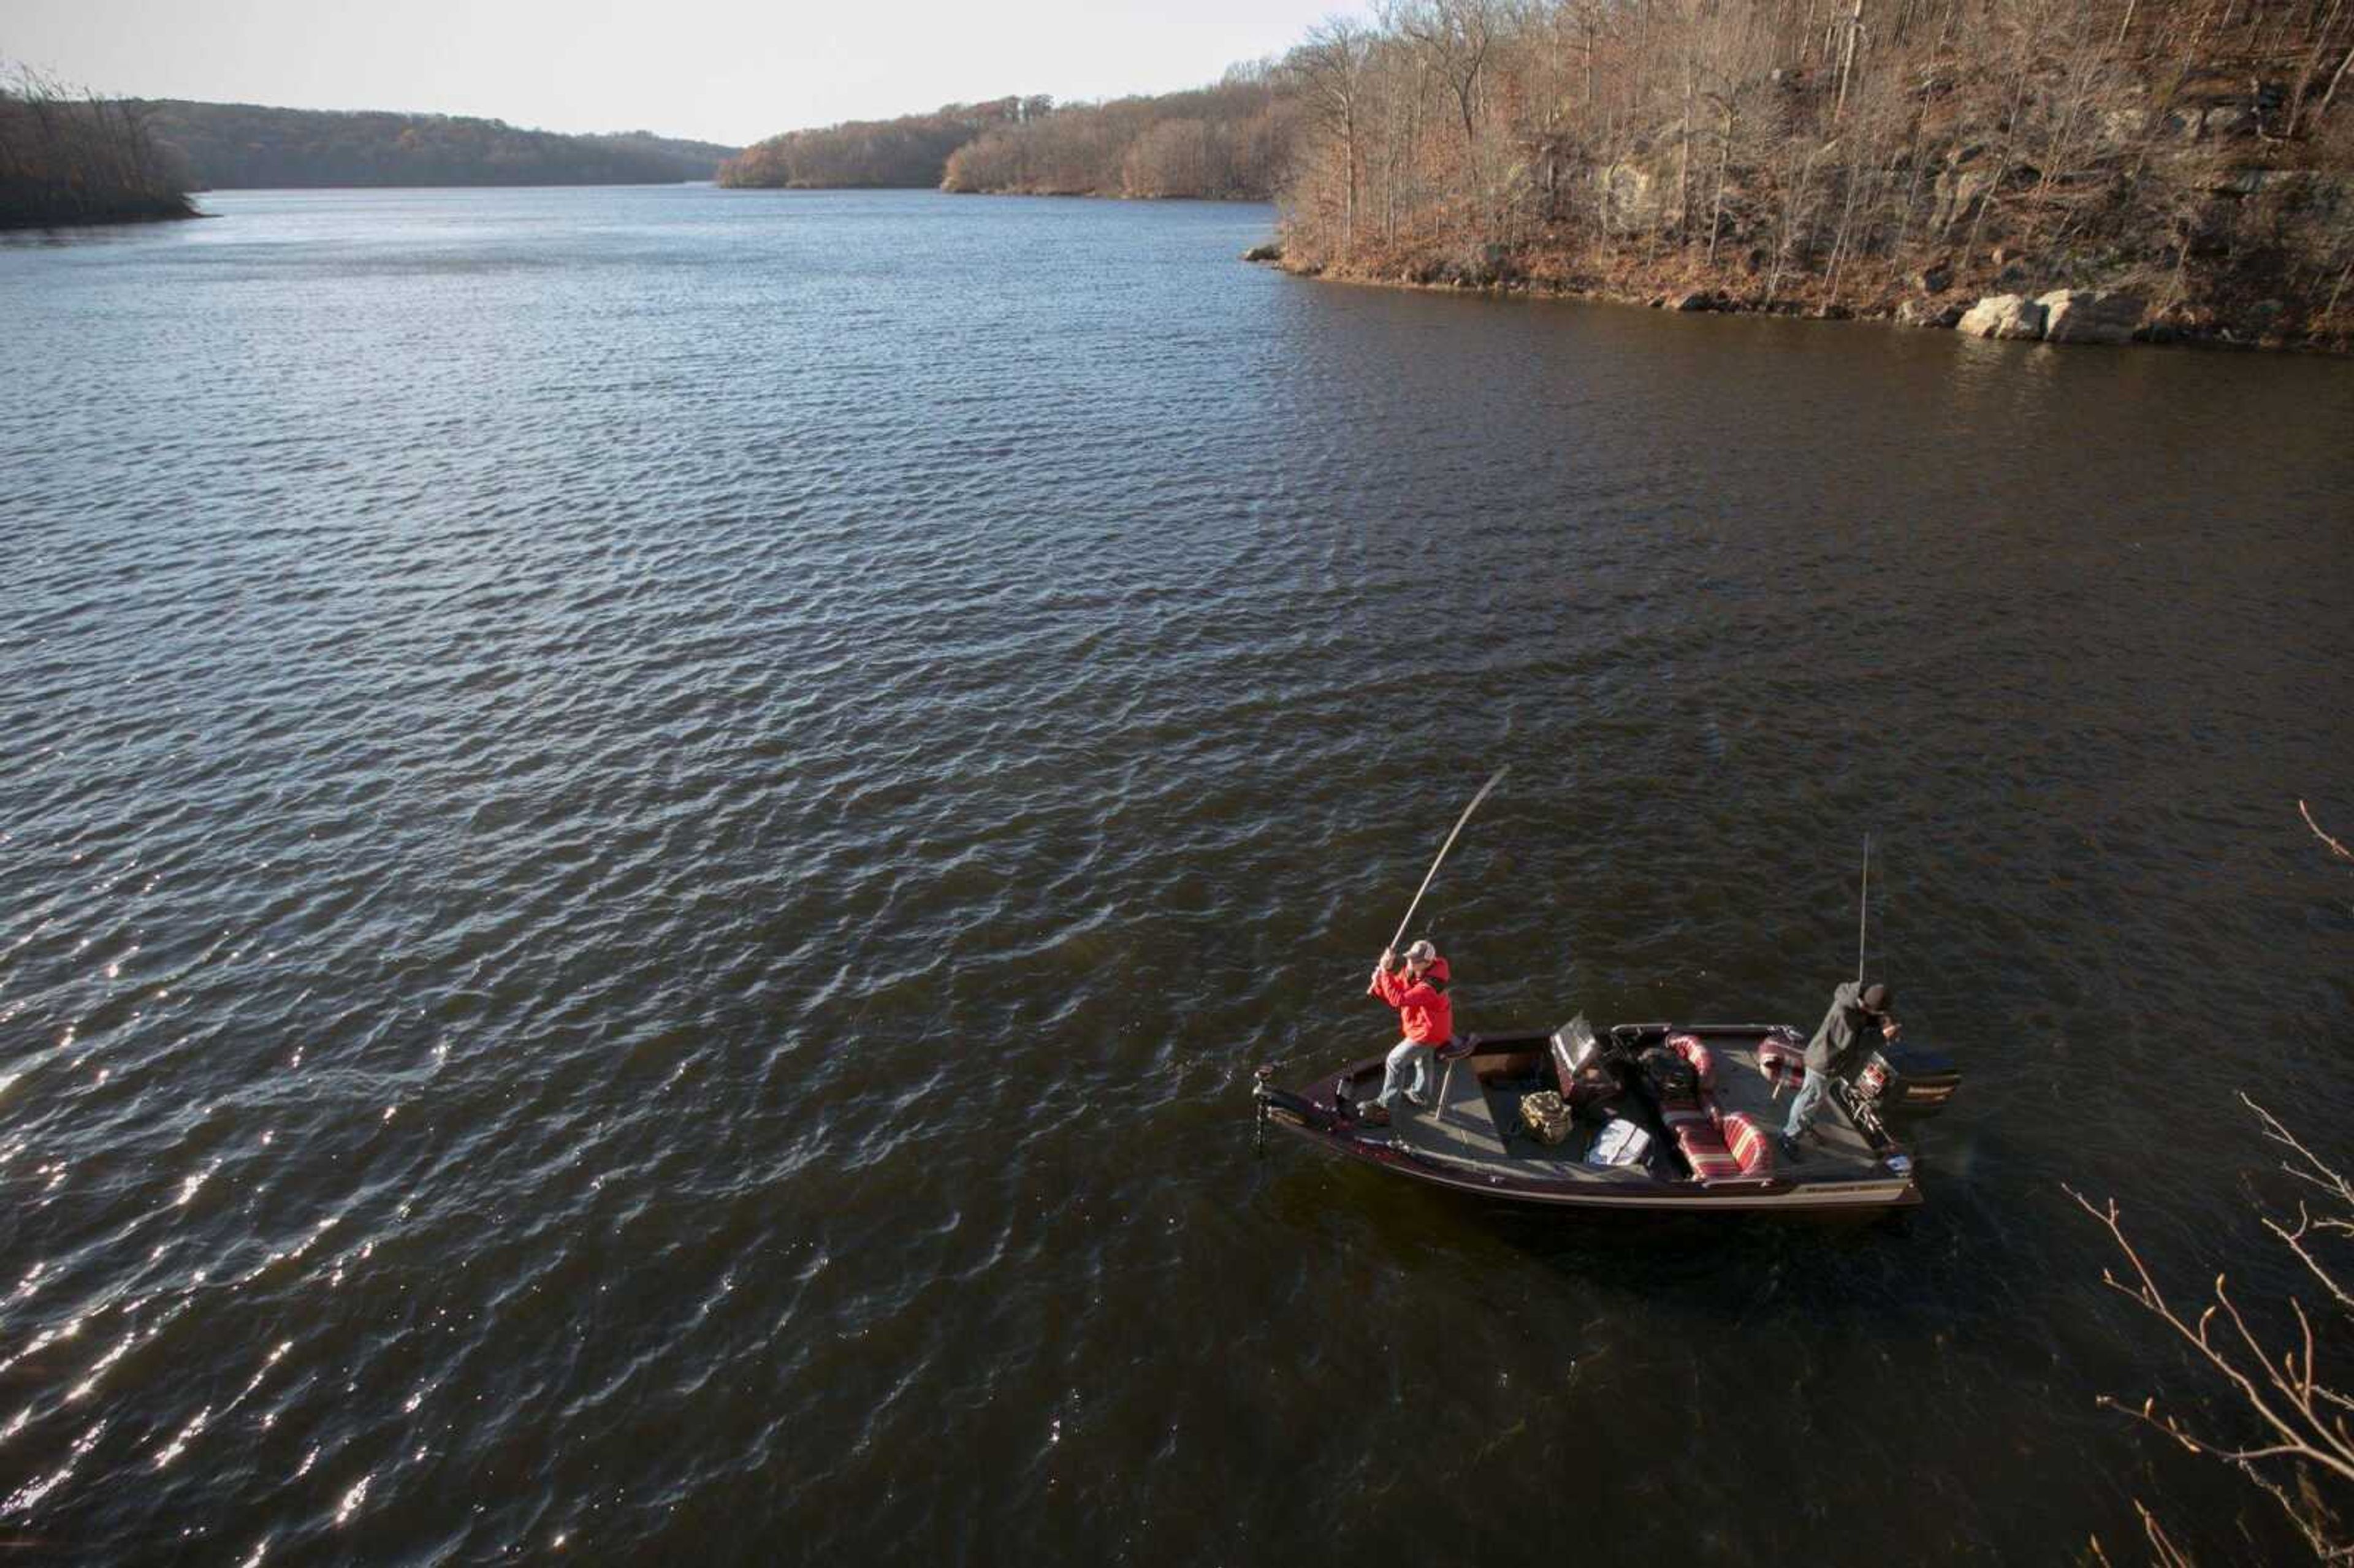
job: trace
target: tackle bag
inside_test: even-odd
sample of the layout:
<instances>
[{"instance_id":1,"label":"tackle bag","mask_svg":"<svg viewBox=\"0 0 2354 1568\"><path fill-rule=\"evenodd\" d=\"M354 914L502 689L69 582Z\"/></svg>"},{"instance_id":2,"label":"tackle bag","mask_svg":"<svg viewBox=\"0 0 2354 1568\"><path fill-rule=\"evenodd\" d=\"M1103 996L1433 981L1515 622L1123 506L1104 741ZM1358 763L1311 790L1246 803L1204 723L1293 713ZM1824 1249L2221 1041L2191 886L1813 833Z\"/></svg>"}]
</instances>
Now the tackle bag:
<instances>
[{"instance_id":1,"label":"tackle bag","mask_svg":"<svg viewBox=\"0 0 2354 1568\"><path fill-rule=\"evenodd\" d=\"M1520 1112L1522 1122L1538 1142L1549 1146L1558 1145L1565 1140L1572 1128L1571 1108L1559 1094L1550 1090L1541 1090L1524 1096L1520 1102Z\"/></svg>"}]
</instances>

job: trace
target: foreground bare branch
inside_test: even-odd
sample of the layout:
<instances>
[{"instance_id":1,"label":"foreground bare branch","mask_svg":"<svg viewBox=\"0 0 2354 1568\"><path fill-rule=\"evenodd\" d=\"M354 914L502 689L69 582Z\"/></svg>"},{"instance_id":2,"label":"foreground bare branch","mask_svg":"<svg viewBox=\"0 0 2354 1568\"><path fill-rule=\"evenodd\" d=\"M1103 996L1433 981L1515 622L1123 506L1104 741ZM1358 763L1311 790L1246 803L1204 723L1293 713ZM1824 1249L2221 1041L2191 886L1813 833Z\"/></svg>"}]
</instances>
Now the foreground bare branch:
<instances>
[{"instance_id":1,"label":"foreground bare branch","mask_svg":"<svg viewBox=\"0 0 2354 1568\"><path fill-rule=\"evenodd\" d=\"M2354 863L2354 851L2349 851L2348 846L2320 828L2312 816L2305 800L2300 799L2297 804L2300 813L2309 829L2339 858ZM2349 59L2354 59L2354 54L2349 54Z\"/></svg>"},{"instance_id":2,"label":"foreground bare branch","mask_svg":"<svg viewBox=\"0 0 2354 1568\"><path fill-rule=\"evenodd\" d=\"M2285 1306L2296 1325L2292 1343L2275 1347L2250 1321L2220 1273L2195 1317L2169 1298L2127 1236L2115 1202L2096 1205L2069 1186L2068 1196L2105 1228L2126 1266L2123 1275L2105 1268L2102 1280L2167 1327L2178 1341L2233 1392L2253 1431L2240 1439L2193 1427L2147 1396L2137 1406L2105 1394L2099 1401L2151 1428L2188 1451L2232 1465L2274 1499L2322 1563L2354 1563L2354 1537L2340 1520L2339 1508L2354 1495L2354 1398L2322 1381L2320 1333L2301 1302L2291 1297ZM2280 1169L2316 1190L2319 1196L2300 1202L2294 1224L2264 1215L2264 1227L2292 1253L2343 1314L2354 1314L2354 1298L2314 1244L2326 1238L2354 1239L2354 1185L2263 1107L2243 1094L2268 1141L2288 1151ZM2152 1561L2170 1568L2189 1560L2143 1509Z\"/></svg>"}]
</instances>

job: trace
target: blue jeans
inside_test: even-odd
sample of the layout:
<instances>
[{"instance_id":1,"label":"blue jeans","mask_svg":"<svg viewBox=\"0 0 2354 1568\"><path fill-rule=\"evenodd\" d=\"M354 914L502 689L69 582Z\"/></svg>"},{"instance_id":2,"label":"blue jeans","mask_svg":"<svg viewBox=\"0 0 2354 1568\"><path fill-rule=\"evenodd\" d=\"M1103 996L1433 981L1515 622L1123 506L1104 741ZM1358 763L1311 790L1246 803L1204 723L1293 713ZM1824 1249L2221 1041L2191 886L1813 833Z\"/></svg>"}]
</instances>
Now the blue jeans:
<instances>
[{"instance_id":1,"label":"blue jeans","mask_svg":"<svg viewBox=\"0 0 2354 1568\"><path fill-rule=\"evenodd\" d=\"M1783 1133L1784 1137L1795 1139L1807 1130L1819 1113L1821 1103L1828 1094L1830 1071L1808 1068L1794 1101Z\"/></svg>"},{"instance_id":2,"label":"blue jeans","mask_svg":"<svg viewBox=\"0 0 2354 1568\"><path fill-rule=\"evenodd\" d=\"M1416 1097L1427 1097L1430 1067L1437 1056L1437 1046L1403 1039L1386 1056L1383 1089L1376 1101L1386 1110L1394 1110L1395 1101L1407 1087L1405 1081L1410 1068L1412 1076L1410 1093Z\"/></svg>"}]
</instances>

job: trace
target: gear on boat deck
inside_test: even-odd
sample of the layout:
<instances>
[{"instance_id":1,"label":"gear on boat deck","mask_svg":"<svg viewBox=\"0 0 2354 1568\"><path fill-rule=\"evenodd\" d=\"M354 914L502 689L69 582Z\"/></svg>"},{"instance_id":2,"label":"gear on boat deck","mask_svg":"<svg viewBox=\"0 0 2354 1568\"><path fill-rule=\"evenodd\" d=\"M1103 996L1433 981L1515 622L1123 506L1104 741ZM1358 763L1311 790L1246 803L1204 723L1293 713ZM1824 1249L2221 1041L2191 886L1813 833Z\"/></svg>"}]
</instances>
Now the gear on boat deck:
<instances>
[{"instance_id":1,"label":"gear on boat deck","mask_svg":"<svg viewBox=\"0 0 2354 1568\"><path fill-rule=\"evenodd\" d=\"M1642 1164L1597 1168L1582 1162L1600 1127L1580 1120L1562 1145L1545 1146L1523 1129L1519 1107L1522 1096L1549 1086L1534 1071L1512 1071L1506 1053L1475 1050L1472 1054L1437 1065L1437 1088L1428 1109L1400 1104L1388 1128L1366 1128L1362 1134L1417 1155L1486 1173L1596 1181L1689 1180L1689 1172L1653 1107L1643 1103L1640 1120L1652 1136L1651 1150ZM1826 1180L1847 1181L1883 1174L1881 1158L1833 1096L1827 1098L1796 1163L1776 1150L1770 1179L1797 1183ZM1761 1068L1755 1044L1717 1039L1709 1044L1718 1065L1712 1096L1723 1114L1746 1113L1768 1134L1779 1134L1795 1091L1778 1094ZM1356 1090L1364 1098L1379 1088L1379 1067Z\"/></svg>"}]
</instances>

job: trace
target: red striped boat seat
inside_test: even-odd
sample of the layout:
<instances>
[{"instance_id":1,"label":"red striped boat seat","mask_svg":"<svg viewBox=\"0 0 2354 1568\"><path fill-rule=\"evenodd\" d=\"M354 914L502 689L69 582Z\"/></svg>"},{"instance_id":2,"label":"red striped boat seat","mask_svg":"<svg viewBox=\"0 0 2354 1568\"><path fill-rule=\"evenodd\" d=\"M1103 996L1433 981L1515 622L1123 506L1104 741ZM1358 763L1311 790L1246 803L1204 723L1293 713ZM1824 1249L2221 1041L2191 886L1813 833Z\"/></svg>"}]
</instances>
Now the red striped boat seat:
<instances>
[{"instance_id":1,"label":"red striped boat seat","mask_svg":"<svg viewBox=\"0 0 2354 1568\"><path fill-rule=\"evenodd\" d=\"M1716 1084L1712 1056L1706 1045L1695 1034L1681 1033L1669 1036L1665 1043L1668 1048L1682 1057L1691 1065L1703 1090L1712 1090Z\"/></svg>"},{"instance_id":2,"label":"red striped boat seat","mask_svg":"<svg viewBox=\"0 0 2354 1568\"><path fill-rule=\"evenodd\" d=\"M1720 1133L1743 1174L1754 1178L1770 1178L1774 1173L1773 1145L1764 1130L1748 1114L1736 1112L1723 1116L1719 1122Z\"/></svg>"},{"instance_id":3,"label":"red striped boat seat","mask_svg":"<svg viewBox=\"0 0 2354 1568\"><path fill-rule=\"evenodd\" d=\"M1681 1153L1696 1179L1703 1182L1739 1179L1743 1168L1715 1128L1704 1120L1672 1124L1672 1129Z\"/></svg>"},{"instance_id":4,"label":"red striped boat seat","mask_svg":"<svg viewBox=\"0 0 2354 1568\"><path fill-rule=\"evenodd\" d=\"M1759 1044L1756 1052L1761 1072L1779 1086L1796 1087L1804 1081L1804 1048L1780 1038L1769 1036Z\"/></svg>"}]
</instances>

